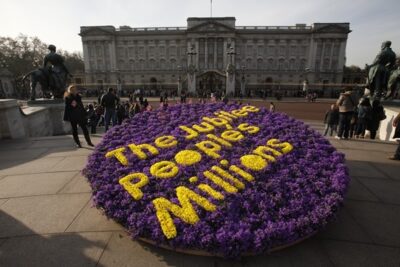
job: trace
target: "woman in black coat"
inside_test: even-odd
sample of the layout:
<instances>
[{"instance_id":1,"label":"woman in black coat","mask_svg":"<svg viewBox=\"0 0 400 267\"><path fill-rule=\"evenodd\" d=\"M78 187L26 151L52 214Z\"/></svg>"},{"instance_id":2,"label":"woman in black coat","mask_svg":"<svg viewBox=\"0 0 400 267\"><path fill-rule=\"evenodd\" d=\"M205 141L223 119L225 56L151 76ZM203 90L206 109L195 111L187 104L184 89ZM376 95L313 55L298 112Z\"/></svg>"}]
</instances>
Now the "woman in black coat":
<instances>
[{"instance_id":1,"label":"woman in black coat","mask_svg":"<svg viewBox=\"0 0 400 267\"><path fill-rule=\"evenodd\" d=\"M86 116L86 112L83 105L81 98L77 91L77 87L74 85L70 85L67 91L64 95L65 102L64 121L70 121L72 129L72 134L77 147L82 147L78 135L78 131L77 126L80 126L84 134L86 141L89 146L94 146L91 141L88 130L86 126L87 121Z\"/></svg>"}]
</instances>

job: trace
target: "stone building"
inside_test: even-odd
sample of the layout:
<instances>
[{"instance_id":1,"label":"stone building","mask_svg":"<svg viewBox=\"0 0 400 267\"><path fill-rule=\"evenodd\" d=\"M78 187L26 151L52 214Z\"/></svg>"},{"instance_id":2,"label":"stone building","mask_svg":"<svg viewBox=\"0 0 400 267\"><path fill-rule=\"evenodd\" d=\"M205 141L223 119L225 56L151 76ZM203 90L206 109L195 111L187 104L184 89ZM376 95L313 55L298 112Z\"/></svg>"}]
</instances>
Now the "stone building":
<instances>
[{"instance_id":1,"label":"stone building","mask_svg":"<svg viewBox=\"0 0 400 267\"><path fill-rule=\"evenodd\" d=\"M299 24L292 26L236 26L236 19L232 17L213 17L209 18L187 18L187 27L132 28L128 26L115 27L111 26L82 26L79 34L82 38L86 86L116 86L119 82L123 88L143 88L147 90L174 89L187 89L191 92L201 93L206 92L248 93L250 89L270 90L275 89L300 89L305 79L311 84L333 84L342 82L347 38L350 32L349 23L315 23L310 26Z\"/></svg>"}]
</instances>

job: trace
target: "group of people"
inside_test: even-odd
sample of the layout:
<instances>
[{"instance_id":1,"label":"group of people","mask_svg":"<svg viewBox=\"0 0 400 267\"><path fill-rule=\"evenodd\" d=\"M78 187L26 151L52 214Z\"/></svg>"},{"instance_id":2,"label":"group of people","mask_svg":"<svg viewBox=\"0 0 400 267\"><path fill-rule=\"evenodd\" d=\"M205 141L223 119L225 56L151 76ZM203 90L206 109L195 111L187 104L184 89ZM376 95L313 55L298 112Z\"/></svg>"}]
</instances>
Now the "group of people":
<instances>
[{"instance_id":1,"label":"group of people","mask_svg":"<svg viewBox=\"0 0 400 267\"><path fill-rule=\"evenodd\" d=\"M359 138L364 138L367 129L370 133L370 138L375 140L380 121L385 119L386 117L383 107L378 99L373 100L371 103L369 98L362 98L358 101L354 99L350 92L348 91L339 98L336 104L332 104L330 109L326 112L324 121L325 125L325 130L324 134L325 136L329 133L331 137L335 131L338 134L334 137L338 139Z\"/></svg>"},{"instance_id":2,"label":"group of people","mask_svg":"<svg viewBox=\"0 0 400 267\"><path fill-rule=\"evenodd\" d=\"M107 93L100 97L99 105L95 102L84 106L82 99L75 85L70 85L64 95L65 102L64 121L69 121L71 124L72 134L77 147L82 147L78 135L78 126L82 129L86 141L89 146L94 146L92 144L87 126L89 126L92 134L96 134L96 127L104 125L106 131L108 130L111 123L114 126L122 123L125 119L133 116L138 113L145 111L150 111L152 108L146 99L134 97L125 103L121 103L113 88L109 88Z\"/></svg>"},{"instance_id":3,"label":"group of people","mask_svg":"<svg viewBox=\"0 0 400 267\"><path fill-rule=\"evenodd\" d=\"M340 96L336 103L331 105L331 109L326 112L324 121L325 125L324 137L329 133L332 137L333 132L337 132L336 139L364 138L367 130L370 132L370 139L375 139L379 128L380 122L386 118L386 115L383 106L378 98L371 99L367 97L357 98L356 94L353 94L351 88L347 88ZM396 129L393 138L400 138L400 112L393 121L392 126ZM400 160L400 141L394 156L388 158L392 160Z\"/></svg>"},{"instance_id":4,"label":"group of people","mask_svg":"<svg viewBox=\"0 0 400 267\"><path fill-rule=\"evenodd\" d=\"M386 117L383 106L381 104L379 99L375 99L371 102L369 98L365 97L358 99L356 95L352 92L351 88L347 88L340 96L336 103L337 104L332 104L330 110L326 112L324 122L326 126L324 135L330 134L332 136L334 131L338 134L334 137L337 139L360 138L364 138L367 129L370 133L370 138L375 139L377 131L379 127L380 121L385 119Z\"/></svg>"}]
</instances>

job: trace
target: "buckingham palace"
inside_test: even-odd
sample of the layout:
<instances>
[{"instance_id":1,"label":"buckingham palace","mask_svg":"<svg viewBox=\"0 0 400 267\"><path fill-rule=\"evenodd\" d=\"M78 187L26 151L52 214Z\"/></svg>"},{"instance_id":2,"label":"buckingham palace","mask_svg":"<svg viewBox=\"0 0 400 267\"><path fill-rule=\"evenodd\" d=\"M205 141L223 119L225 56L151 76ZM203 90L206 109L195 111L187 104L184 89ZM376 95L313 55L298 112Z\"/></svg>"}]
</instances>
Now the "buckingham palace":
<instances>
[{"instance_id":1,"label":"buckingham palace","mask_svg":"<svg viewBox=\"0 0 400 267\"><path fill-rule=\"evenodd\" d=\"M117 86L127 89L141 88L147 90L186 90L190 93L217 92L232 94L244 94L250 90L278 88L299 88L306 84L318 84L322 86L341 83L346 57L346 45L350 27L349 23L329 23L297 24L293 26L237 26L235 17L213 17L201 18L189 17L186 27L159 27L137 28L126 26L82 26L80 32L82 40L85 69L85 82L87 86Z\"/></svg>"}]
</instances>

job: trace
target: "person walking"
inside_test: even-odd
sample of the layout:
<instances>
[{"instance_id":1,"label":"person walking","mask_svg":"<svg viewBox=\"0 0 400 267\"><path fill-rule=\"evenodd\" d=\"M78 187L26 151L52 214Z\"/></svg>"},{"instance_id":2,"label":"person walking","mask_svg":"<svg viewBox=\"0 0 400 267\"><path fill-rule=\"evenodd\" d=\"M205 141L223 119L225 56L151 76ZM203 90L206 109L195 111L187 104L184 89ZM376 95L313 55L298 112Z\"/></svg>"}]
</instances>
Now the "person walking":
<instances>
[{"instance_id":1,"label":"person walking","mask_svg":"<svg viewBox=\"0 0 400 267\"><path fill-rule=\"evenodd\" d=\"M367 130L371 131L370 132L370 139L374 139L376 138L377 130L379 129L380 121L386 119L386 115L383 107L381 104L380 100L376 99L374 99L372 105L372 114L371 119L368 123L367 126Z\"/></svg>"},{"instance_id":2,"label":"person walking","mask_svg":"<svg viewBox=\"0 0 400 267\"><path fill-rule=\"evenodd\" d=\"M333 134L333 131L337 132L337 127L339 120L339 112L335 104L331 104L331 109L326 112L324 121L325 125L325 130L324 135L325 137L330 129L330 136L334 135Z\"/></svg>"},{"instance_id":3,"label":"person walking","mask_svg":"<svg viewBox=\"0 0 400 267\"><path fill-rule=\"evenodd\" d=\"M342 92L336 104L339 106L339 127L338 134L334 137L337 139L348 139L349 135L350 125L351 120L354 113L354 110L356 106L357 101L354 96L351 88L347 88L343 94Z\"/></svg>"},{"instance_id":4,"label":"person walking","mask_svg":"<svg viewBox=\"0 0 400 267\"><path fill-rule=\"evenodd\" d=\"M394 139L399 138L400 138L400 112L395 118L393 121L392 126L396 128L395 131L395 133L393 137ZM400 141L394 155L389 157L389 159L394 160L400 160Z\"/></svg>"},{"instance_id":5,"label":"person walking","mask_svg":"<svg viewBox=\"0 0 400 267\"><path fill-rule=\"evenodd\" d=\"M367 122L368 124L372 117L371 111L372 113L372 108L370 102L368 98L363 98L358 108L358 115L357 128L355 136L355 138L364 138L365 132L367 126Z\"/></svg>"},{"instance_id":6,"label":"person walking","mask_svg":"<svg viewBox=\"0 0 400 267\"><path fill-rule=\"evenodd\" d=\"M105 131L107 131L111 120L112 120L112 122L113 126L117 125L116 110L116 106L119 102L119 98L115 95L115 92L113 88L108 88L108 93L103 96L101 100L101 105L103 106L105 110L105 115L104 113L105 119Z\"/></svg>"},{"instance_id":7,"label":"person walking","mask_svg":"<svg viewBox=\"0 0 400 267\"><path fill-rule=\"evenodd\" d=\"M78 130L77 126L79 125L83 132L86 141L88 146L94 146L91 141L90 136L88 130L86 126L87 121L86 112L82 102L81 97L78 93L76 85L70 85L64 95L65 105L64 117L64 121L69 121L71 125L72 130L72 134L77 147L82 148L78 135Z\"/></svg>"}]
</instances>

